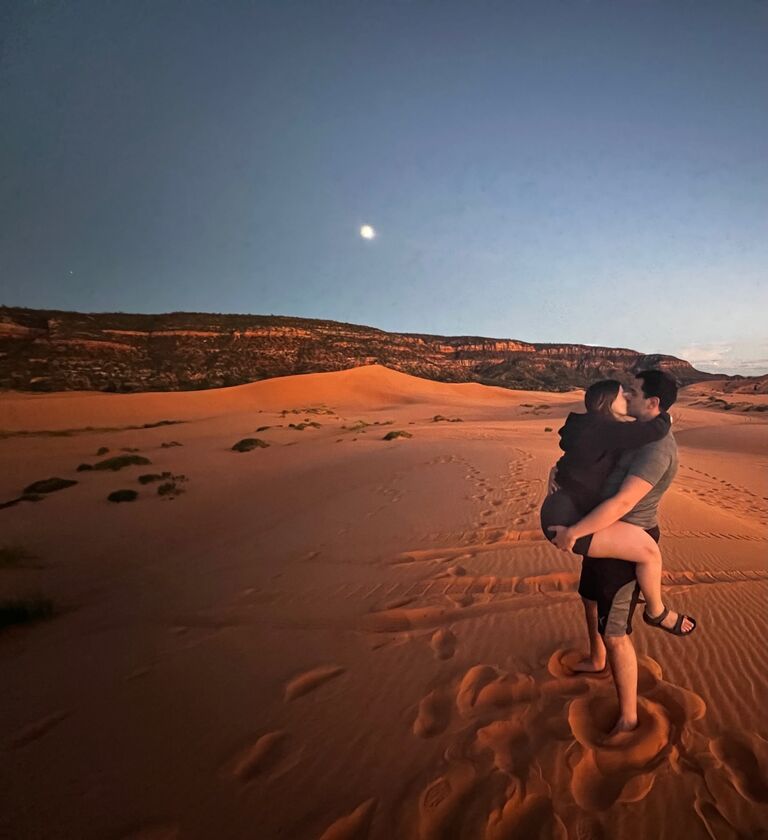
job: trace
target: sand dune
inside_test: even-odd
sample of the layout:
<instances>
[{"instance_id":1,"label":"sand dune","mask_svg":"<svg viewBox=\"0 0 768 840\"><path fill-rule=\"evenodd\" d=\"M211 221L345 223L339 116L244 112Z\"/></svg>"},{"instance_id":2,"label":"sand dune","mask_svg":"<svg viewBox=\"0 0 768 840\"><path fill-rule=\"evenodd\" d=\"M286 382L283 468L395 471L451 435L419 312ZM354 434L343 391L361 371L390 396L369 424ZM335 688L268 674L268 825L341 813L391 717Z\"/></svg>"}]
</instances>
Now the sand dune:
<instances>
[{"instance_id":1,"label":"sand dune","mask_svg":"<svg viewBox=\"0 0 768 840\"><path fill-rule=\"evenodd\" d=\"M564 416L581 405L582 393L552 394L425 381L377 366L277 379L222 390L196 393L4 395L0 398L0 503L20 498L31 483L56 476L77 484L0 510L0 598L50 598L54 616L1 630L0 836L18 838L305 838L373 840L452 838L768 838L768 678L764 665L768 584L768 415L707 409L687 392L673 411L682 467L661 508L666 597L700 621L695 637L681 641L636 622L634 638L640 657L640 726L635 732L607 740L616 705L609 675L575 675L571 667L584 649L577 560L541 540L537 515ZM77 471L78 466L125 454L139 454L151 464ZM122 488L139 491L134 502L111 504L107 495ZM231 446L247 437L268 445L237 453ZM385 433L400 430L413 436L384 441ZM144 473L171 475L141 485Z\"/></svg>"}]
</instances>

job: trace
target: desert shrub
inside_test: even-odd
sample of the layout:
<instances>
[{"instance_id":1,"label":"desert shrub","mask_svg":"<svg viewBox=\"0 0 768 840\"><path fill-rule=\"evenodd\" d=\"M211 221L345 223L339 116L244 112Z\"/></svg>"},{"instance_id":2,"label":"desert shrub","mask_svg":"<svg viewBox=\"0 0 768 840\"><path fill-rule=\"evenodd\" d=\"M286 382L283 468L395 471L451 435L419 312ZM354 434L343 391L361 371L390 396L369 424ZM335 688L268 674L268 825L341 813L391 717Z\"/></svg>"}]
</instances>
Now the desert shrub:
<instances>
[{"instance_id":1,"label":"desert shrub","mask_svg":"<svg viewBox=\"0 0 768 840\"><path fill-rule=\"evenodd\" d=\"M117 503L134 501L138 495L137 491L130 489L122 489L111 492L107 497L108 501Z\"/></svg>"},{"instance_id":2,"label":"desert shrub","mask_svg":"<svg viewBox=\"0 0 768 840\"><path fill-rule=\"evenodd\" d=\"M160 496L174 497L185 491L180 486L179 488L175 481L169 481L158 486L157 493Z\"/></svg>"},{"instance_id":3,"label":"desert shrub","mask_svg":"<svg viewBox=\"0 0 768 840\"><path fill-rule=\"evenodd\" d=\"M156 422L152 423L148 423L142 424L141 428L153 428L170 425L179 424L185 422L180 420L163 420Z\"/></svg>"},{"instance_id":4,"label":"desert shrub","mask_svg":"<svg viewBox=\"0 0 768 840\"><path fill-rule=\"evenodd\" d=\"M553 431L552 427L545 427L544 430L546 432L551 432Z\"/></svg>"},{"instance_id":5,"label":"desert shrub","mask_svg":"<svg viewBox=\"0 0 768 840\"><path fill-rule=\"evenodd\" d=\"M52 617L54 613L54 605L50 599L38 597L18 598L0 600L0 628L22 623L32 622Z\"/></svg>"},{"instance_id":6,"label":"desert shrub","mask_svg":"<svg viewBox=\"0 0 768 840\"><path fill-rule=\"evenodd\" d=\"M266 442L257 438L246 438L241 440L232 446L232 450L240 452L245 452L250 451L256 448L265 448L270 445Z\"/></svg>"},{"instance_id":7,"label":"desert shrub","mask_svg":"<svg viewBox=\"0 0 768 840\"><path fill-rule=\"evenodd\" d=\"M95 456L100 457L106 454L110 451L108 447L104 446L101 446L97 451Z\"/></svg>"},{"instance_id":8,"label":"desert shrub","mask_svg":"<svg viewBox=\"0 0 768 840\"><path fill-rule=\"evenodd\" d=\"M161 481L171 477L171 473L167 471L162 472L164 473L154 474L143 474L138 477L138 481L143 485L157 481Z\"/></svg>"},{"instance_id":9,"label":"desert shrub","mask_svg":"<svg viewBox=\"0 0 768 840\"><path fill-rule=\"evenodd\" d=\"M77 472L93 470L93 465L92 465L88 463L80 463L76 469Z\"/></svg>"},{"instance_id":10,"label":"desert shrub","mask_svg":"<svg viewBox=\"0 0 768 840\"><path fill-rule=\"evenodd\" d=\"M256 430L257 433L260 432L267 430L272 427L268 426L261 426L258 428Z\"/></svg>"},{"instance_id":11,"label":"desert shrub","mask_svg":"<svg viewBox=\"0 0 768 840\"><path fill-rule=\"evenodd\" d=\"M411 438L412 434L406 431L399 430L389 432L381 439L386 440L392 440L398 438L398 437Z\"/></svg>"},{"instance_id":12,"label":"desert shrub","mask_svg":"<svg viewBox=\"0 0 768 840\"><path fill-rule=\"evenodd\" d=\"M349 432L358 432L363 430L367 427L373 425L363 420L359 420L349 426L343 425L342 424L341 428Z\"/></svg>"},{"instance_id":13,"label":"desert shrub","mask_svg":"<svg viewBox=\"0 0 768 840\"><path fill-rule=\"evenodd\" d=\"M161 443L161 448L168 448L182 446L183 444L177 441L172 441L168 442L165 442Z\"/></svg>"},{"instance_id":14,"label":"desert shrub","mask_svg":"<svg viewBox=\"0 0 768 840\"><path fill-rule=\"evenodd\" d=\"M125 467L133 465L144 465L151 464L151 461L146 457L133 454L117 456L95 463L92 467L97 470L109 470L116 471Z\"/></svg>"},{"instance_id":15,"label":"desert shrub","mask_svg":"<svg viewBox=\"0 0 768 840\"><path fill-rule=\"evenodd\" d=\"M54 492L72 486L78 483L77 481L53 477L48 479L36 481L24 488L24 494L37 494Z\"/></svg>"},{"instance_id":16,"label":"desert shrub","mask_svg":"<svg viewBox=\"0 0 768 840\"><path fill-rule=\"evenodd\" d=\"M283 409L280 413L284 418L287 413L300 414L321 414L330 415L334 414L333 410L323 407L309 407L302 409L297 408L291 409Z\"/></svg>"}]
</instances>

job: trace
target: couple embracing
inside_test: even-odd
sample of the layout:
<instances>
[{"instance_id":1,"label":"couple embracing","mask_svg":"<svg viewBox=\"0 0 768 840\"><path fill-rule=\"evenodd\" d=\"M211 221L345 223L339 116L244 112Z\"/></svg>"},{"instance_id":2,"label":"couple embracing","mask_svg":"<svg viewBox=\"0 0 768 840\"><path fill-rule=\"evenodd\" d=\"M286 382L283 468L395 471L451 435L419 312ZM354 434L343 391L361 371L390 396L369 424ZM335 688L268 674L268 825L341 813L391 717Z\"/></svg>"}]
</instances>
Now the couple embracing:
<instances>
[{"instance_id":1,"label":"couple embracing","mask_svg":"<svg viewBox=\"0 0 768 840\"><path fill-rule=\"evenodd\" d=\"M550 472L549 492L541 508L541 527L547 537L559 548L583 556L582 569L578 590L583 602L590 643L590 655L572 667L577 672L602 672L609 663L618 695L620 714L611 735L637 727L637 658L631 638L633 614L641 593L645 598L644 622L652 627L679 636L687 636L697 627L694 618L668 609L661 598L661 559L657 511L660 499L673 480L678 468L677 448L668 411L677 399L677 384L663 371L648 370L637 373L627 390L616 379L593 383L585 392L586 413L571 413L559 433L564 454Z\"/></svg>"}]
</instances>

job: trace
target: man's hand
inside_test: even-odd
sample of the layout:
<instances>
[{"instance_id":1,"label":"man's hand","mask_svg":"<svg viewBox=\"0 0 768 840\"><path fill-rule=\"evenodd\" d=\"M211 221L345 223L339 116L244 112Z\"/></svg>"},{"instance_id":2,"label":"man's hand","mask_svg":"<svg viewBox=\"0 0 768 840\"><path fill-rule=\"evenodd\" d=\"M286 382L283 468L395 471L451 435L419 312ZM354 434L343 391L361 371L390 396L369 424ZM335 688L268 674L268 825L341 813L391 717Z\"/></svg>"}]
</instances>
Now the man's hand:
<instances>
[{"instance_id":1,"label":"man's hand","mask_svg":"<svg viewBox=\"0 0 768 840\"><path fill-rule=\"evenodd\" d=\"M555 546L564 551L572 552L573 547L576 541L576 537L571 532L570 528L558 525L548 526L548 530L556 534L552 541Z\"/></svg>"}]
</instances>

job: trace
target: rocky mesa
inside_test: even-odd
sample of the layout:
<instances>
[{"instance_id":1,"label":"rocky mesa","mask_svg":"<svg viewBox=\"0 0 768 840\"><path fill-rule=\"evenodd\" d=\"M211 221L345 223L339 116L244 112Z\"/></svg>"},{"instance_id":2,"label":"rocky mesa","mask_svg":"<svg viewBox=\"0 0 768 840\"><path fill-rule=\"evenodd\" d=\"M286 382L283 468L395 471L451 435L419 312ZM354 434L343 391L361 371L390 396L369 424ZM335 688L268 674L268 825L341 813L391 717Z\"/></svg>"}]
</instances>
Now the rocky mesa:
<instances>
[{"instance_id":1,"label":"rocky mesa","mask_svg":"<svg viewBox=\"0 0 768 840\"><path fill-rule=\"evenodd\" d=\"M0 306L0 388L31 391L85 390L123 392L193 390L231 386L278 376L339 370L375 363L419 377L446 382L474 382L516 389L562 391L584 386L600 377L616 377L651 366L667 370L683 385L724 377L694 369L687 361L668 355L644 354L634 350L571 344L531 343L504 338L397 333L341 322L282 316L175 312L166 314L86 313Z\"/></svg>"}]
</instances>

